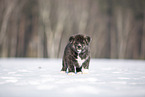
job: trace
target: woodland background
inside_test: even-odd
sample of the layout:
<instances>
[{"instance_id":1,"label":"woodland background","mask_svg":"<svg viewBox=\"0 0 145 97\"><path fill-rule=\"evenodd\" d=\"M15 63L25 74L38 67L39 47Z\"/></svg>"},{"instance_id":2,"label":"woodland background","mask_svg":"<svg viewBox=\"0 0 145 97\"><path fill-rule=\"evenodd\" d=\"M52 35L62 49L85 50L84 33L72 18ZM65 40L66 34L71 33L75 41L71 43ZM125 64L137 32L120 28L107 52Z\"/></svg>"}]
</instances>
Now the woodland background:
<instances>
[{"instance_id":1,"label":"woodland background","mask_svg":"<svg viewBox=\"0 0 145 97\"><path fill-rule=\"evenodd\" d=\"M67 43L70 36L74 34L80 33L88 35L92 37L91 45L91 56L94 58L99 58L132 59L141 59L145 60L145 0L0 0L0 57L28 57L51 58L62 58L64 49Z\"/></svg>"}]
</instances>

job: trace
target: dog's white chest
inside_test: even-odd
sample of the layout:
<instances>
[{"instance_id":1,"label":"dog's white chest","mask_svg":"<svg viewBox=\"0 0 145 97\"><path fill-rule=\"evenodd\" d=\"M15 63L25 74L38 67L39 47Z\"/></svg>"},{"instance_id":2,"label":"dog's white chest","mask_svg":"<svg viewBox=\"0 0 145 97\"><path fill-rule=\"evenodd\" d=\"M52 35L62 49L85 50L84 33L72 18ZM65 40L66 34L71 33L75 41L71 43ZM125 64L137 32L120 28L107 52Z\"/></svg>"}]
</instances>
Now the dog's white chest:
<instances>
[{"instance_id":1,"label":"dog's white chest","mask_svg":"<svg viewBox=\"0 0 145 97\"><path fill-rule=\"evenodd\" d=\"M78 54L76 61L77 60L78 63L81 68L82 64L87 60L85 59L81 59Z\"/></svg>"}]
</instances>

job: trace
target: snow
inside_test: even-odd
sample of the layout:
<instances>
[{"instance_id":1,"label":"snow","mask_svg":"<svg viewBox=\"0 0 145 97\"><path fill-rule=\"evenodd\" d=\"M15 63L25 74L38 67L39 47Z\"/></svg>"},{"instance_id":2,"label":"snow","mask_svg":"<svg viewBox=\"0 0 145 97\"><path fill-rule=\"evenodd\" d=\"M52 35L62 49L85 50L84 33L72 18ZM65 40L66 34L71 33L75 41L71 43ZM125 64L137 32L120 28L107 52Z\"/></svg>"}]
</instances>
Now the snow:
<instances>
[{"instance_id":1,"label":"snow","mask_svg":"<svg viewBox=\"0 0 145 97\"><path fill-rule=\"evenodd\" d=\"M112 60L106 59L92 59L90 64L89 73L90 74L80 74L70 75L72 76L62 73L60 73L62 61L61 59L28 59L22 58L14 59L16 58L12 58L8 59L0 59L0 97L79 97L77 96L84 97L145 97L145 61L143 60L120 60L110 59Z\"/></svg>"}]
</instances>

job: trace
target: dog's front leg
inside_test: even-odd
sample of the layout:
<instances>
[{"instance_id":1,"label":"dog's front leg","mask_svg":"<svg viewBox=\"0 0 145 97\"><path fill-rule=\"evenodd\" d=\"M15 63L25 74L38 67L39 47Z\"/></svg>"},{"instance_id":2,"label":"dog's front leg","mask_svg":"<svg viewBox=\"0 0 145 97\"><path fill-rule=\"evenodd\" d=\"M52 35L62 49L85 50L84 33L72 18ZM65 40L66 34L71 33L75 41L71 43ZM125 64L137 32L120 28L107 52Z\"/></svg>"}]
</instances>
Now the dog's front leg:
<instances>
[{"instance_id":1,"label":"dog's front leg","mask_svg":"<svg viewBox=\"0 0 145 97\"><path fill-rule=\"evenodd\" d=\"M75 73L75 67L71 62L68 66L68 75L74 75Z\"/></svg>"},{"instance_id":2,"label":"dog's front leg","mask_svg":"<svg viewBox=\"0 0 145 97\"><path fill-rule=\"evenodd\" d=\"M88 74L89 73L89 69L88 71L89 67L90 57L83 63L82 68L82 73L84 74Z\"/></svg>"}]
</instances>

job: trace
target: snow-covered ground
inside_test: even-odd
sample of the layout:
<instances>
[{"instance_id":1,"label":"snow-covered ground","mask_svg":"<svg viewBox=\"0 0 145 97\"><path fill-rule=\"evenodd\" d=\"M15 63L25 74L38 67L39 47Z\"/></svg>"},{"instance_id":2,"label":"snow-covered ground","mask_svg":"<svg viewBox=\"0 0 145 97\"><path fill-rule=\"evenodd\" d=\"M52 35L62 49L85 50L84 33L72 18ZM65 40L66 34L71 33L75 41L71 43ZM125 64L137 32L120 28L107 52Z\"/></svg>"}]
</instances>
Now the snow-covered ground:
<instances>
[{"instance_id":1,"label":"snow-covered ground","mask_svg":"<svg viewBox=\"0 0 145 97\"><path fill-rule=\"evenodd\" d=\"M60 73L61 65L61 59L0 59L0 97L145 97L145 61L141 60L120 60L98 59L92 59L90 65L90 70L89 74L72 75L72 76L66 74L62 74Z\"/></svg>"}]
</instances>

